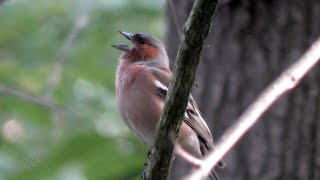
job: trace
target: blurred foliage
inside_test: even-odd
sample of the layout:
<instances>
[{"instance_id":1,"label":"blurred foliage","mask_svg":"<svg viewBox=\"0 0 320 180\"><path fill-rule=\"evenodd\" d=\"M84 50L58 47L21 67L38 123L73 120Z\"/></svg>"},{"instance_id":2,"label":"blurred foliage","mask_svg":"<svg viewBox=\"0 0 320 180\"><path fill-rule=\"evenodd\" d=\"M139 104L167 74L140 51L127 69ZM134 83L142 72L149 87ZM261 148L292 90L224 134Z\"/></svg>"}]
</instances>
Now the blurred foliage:
<instances>
[{"instance_id":1,"label":"blurred foliage","mask_svg":"<svg viewBox=\"0 0 320 180\"><path fill-rule=\"evenodd\" d=\"M53 99L61 111L63 117L54 117L53 110L15 96L10 96L5 92L0 92L0 123L1 127L0 146L0 179L53 180L60 179L64 180L105 179L139 179L143 169L146 158L147 148L133 136L121 120L115 106L114 82L116 65L120 52L110 47L110 44L128 42L117 33L118 30L133 32L145 32L160 37L164 31L164 26L162 14L163 1L135 0L29 0L6 0L0 7L0 84L16 89L35 96L44 97L48 89L48 79L51 75L55 63L61 58L65 58L61 77L51 89ZM88 20L76 35L73 41L67 46L68 38L74 27L78 25L77 19L84 14Z\"/></svg>"}]
</instances>

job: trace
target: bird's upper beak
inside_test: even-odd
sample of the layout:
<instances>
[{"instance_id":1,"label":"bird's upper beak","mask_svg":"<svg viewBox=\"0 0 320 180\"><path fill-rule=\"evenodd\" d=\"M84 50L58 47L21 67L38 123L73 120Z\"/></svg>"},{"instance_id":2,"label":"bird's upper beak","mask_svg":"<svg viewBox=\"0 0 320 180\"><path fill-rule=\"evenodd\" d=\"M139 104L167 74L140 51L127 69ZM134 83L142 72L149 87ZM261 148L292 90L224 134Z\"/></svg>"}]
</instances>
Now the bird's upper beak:
<instances>
[{"instance_id":1,"label":"bird's upper beak","mask_svg":"<svg viewBox=\"0 0 320 180\"><path fill-rule=\"evenodd\" d=\"M126 45L110 45L113 47L120 50L128 52L130 51L130 47ZM133 35L133 34L126 32L119 31L120 35L121 34L129 40L132 41Z\"/></svg>"},{"instance_id":2,"label":"bird's upper beak","mask_svg":"<svg viewBox=\"0 0 320 180\"><path fill-rule=\"evenodd\" d=\"M127 39L131 41L132 40L133 34L127 32L123 32L119 31L119 33L126 37Z\"/></svg>"}]
</instances>

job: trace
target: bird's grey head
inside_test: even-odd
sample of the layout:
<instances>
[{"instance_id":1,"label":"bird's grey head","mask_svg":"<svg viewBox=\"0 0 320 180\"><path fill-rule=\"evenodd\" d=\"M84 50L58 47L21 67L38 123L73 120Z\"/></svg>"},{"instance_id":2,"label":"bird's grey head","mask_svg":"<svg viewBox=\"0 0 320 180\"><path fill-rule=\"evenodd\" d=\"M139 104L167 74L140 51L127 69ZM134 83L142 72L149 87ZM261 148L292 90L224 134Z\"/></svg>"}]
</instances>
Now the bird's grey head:
<instances>
[{"instance_id":1,"label":"bird's grey head","mask_svg":"<svg viewBox=\"0 0 320 180\"><path fill-rule=\"evenodd\" d=\"M154 37L145 33L139 33L133 34L119 31L122 35L132 42L132 46L130 47L126 45L113 45L111 46L120 50L124 51L124 57L125 57L132 62L140 64L143 64L156 67L169 67L169 62L165 47L161 41Z\"/></svg>"}]
</instances>

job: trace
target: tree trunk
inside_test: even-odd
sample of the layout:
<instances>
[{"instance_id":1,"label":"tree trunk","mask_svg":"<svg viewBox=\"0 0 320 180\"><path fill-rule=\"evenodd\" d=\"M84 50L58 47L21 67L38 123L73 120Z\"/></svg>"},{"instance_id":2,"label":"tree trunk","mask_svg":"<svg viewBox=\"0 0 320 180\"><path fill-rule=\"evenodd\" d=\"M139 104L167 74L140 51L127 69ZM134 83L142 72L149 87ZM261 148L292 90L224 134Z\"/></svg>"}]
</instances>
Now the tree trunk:
<instances>
[{"instance_id":1,"label":"tree trunk","mask_svg":"<svg viewBox=\"0 0 320 180\"><path fill-rule=\"evenodd\" d=\"M216 141L223 133L237 118L244 110L262 91L269 84L287 67L299 58L302 54L320 34L320 0L293 0L289 2L284 0L221 0L213 24L213 29L211 35L208 39L208 46L204 49L197 75L196 84L193 94L205 119L211 128ZM285 96L277 103L271 109L267 114L263 116L263 120L253 127L224 158L227 167L217 171L223 180L233 179L240 180L301 179L316 180L320 179L320 76L319 67L316 67L294 91ZM180 40L177 31L177 27L181 30L193 4L193 0L171 0L174 8L167 7L167 24L166 41L168 53L171 59L174 59L177 52ZM172 179L178 179L189 170L177 164L172 174ZM172 10L174 10L177 17L175 22Z\"/></svg>"}]
</instances>

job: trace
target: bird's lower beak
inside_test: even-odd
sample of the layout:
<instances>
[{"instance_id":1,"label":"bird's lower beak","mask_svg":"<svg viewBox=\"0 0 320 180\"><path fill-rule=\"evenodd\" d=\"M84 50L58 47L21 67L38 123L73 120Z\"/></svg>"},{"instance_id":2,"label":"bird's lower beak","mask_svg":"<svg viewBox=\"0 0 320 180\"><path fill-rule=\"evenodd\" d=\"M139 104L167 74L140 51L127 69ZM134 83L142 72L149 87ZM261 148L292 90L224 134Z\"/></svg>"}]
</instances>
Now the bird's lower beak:
<instances>
[{"instance_id":1,"label":"bird's lower beak","mask_svg":"<svg viewBox=\"0 0 320 180\"><path fill-rule=\"evenodd\" d=\"M126 45L110 45L113 47L120 50L128 52L130 51L130 47ZM120 35L121 34L129 40L132 41L133 34L125 32L119 31Z\"/></svg>"},{"instance_id":2,"label":"bird's lower beak","mask_svg":"<svg viewBox=\"0 0 320 180\"><path fill-rule=\"evenodd\" d=\"M130 51L130 47L126 45L110 45L113 47L120 50L128 52Z\"/></svg>"}]
</instances>

